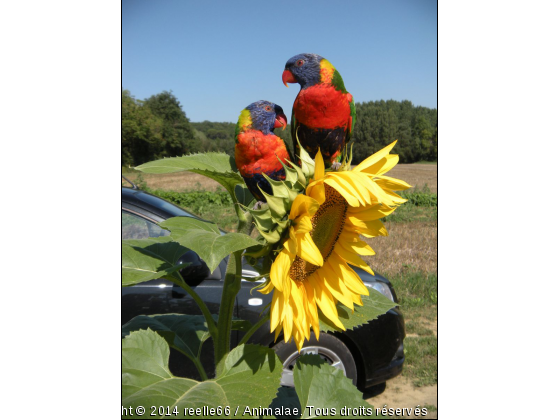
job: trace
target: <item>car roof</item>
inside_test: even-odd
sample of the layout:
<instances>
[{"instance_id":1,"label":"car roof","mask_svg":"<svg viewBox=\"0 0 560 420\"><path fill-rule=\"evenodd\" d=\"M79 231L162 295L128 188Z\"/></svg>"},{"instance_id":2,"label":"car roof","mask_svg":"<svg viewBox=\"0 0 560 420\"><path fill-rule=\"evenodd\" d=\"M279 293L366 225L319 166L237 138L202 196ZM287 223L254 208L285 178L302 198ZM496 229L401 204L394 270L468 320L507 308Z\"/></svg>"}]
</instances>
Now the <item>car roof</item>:
<instances>
[{"instance_id":1,"label":"car roof","mask_svg":"<svg viewBox=\"0 0 560 420\"><path fill-rule=\"evenodd\" d=\"M167 201L158 197L141 190L126 187L122 187L122 196L121 200L123 208L134 212L138 212L148 217L155 219L159 222L172 217L182 216L198 218L198 217Z\"/></svg>"}]
</instances>

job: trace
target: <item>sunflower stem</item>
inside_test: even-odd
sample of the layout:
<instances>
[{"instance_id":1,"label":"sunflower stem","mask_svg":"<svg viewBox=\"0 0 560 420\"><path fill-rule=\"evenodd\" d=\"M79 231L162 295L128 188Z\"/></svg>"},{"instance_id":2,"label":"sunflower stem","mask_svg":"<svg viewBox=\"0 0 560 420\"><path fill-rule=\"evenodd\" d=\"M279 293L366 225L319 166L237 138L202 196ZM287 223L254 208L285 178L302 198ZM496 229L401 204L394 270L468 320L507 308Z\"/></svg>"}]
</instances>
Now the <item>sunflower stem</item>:
<instances>
[{"instance_id":1,"label":"sunflower stem","mask_svg":"<svg viewBox=\"0 0 560 420\"><path fill-rule=\"evenodd\" d=\"M243 337L238 344L238 345L242 345L246 343L253 334L263 325L269 320L269 314L265 314L267 315L262 316L256 324L252 326L252 327Z\"/></svg>"},{"instance_id":2,"label":"sunflower stem","mask_svg":"<svg viewBox=\"0 0 560 420\"><path fill-rule=\"evenodd\" d=\"M176 277L172 276L166 277L171 281L185 290L193 299L196 302L205 318L209 332L212 338L216 340L218 332L218 329L215 321L212 315L204 301L200 297L185 281L179 271L172 274L178 275ZM180 278L178 282L177 277Z\"/></svg>"},{"instance_id":3,"label":"sunflower stem","mask_svg":"<svg viewBox=\"0 0 560 420\"><path fill-rule=\"evenodd\" d=\"M253 228L253 224L252 222L253 218L252 214L248 212L244 212L240 205L236 204L234 206L238 217L238 221L237 232L240 233L244 233L248 235L252 232Z\"/></svg>"},{"instance_id":4,"label":"sunflower stem","mask_svg":"<svg viewBox=\"0 0 560 420\"><path fill-rule=\"evenodd\" d=\"M241 250L231 254L228 263L223 288L221 301L218 320L218 331L217 338L214 342L216 373L216 377L219 377L223 371L225 359L230 350L230 340L233 314L235 306L235 302L236 296L240 289L241 285Z\"/></svg>"}]
</instances>

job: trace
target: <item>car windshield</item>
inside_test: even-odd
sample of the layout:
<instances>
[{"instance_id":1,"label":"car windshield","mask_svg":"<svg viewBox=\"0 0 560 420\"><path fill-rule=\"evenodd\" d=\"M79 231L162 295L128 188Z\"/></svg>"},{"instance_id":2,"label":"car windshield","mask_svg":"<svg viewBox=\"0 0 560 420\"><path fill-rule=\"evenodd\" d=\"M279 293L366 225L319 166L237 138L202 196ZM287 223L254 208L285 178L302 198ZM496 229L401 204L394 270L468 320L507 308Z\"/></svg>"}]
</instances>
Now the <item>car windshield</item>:
<instances>
[{"instance_id":1,"label":"car windshield","mask_svg":"<svg viewBox=\"0 0 560 420\"><path fill-rule=\"evenodd\" d=\"M167 236L171 233L164 229L163 229L153 222L131 213L122 210L122 218L121 222L122 234L122 239L143 239L151 237Z\"/></svg>"}]
</instances>

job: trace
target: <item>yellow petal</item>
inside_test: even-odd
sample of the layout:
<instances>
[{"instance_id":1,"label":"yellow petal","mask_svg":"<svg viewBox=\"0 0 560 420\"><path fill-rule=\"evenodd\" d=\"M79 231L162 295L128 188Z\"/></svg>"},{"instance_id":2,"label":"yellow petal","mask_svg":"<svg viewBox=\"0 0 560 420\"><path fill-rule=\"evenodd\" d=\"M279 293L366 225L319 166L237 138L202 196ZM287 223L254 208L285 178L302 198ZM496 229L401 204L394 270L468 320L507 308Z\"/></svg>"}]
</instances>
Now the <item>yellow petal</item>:
<instances>
[{"instance_id":1,"label":"yellow petal","mask_svg":"<svg viewBox=\"0 0 560 420\"><path fill-rule=\"evenodd\" d=\"M300 217L294 228L294 233L297 235L306 233L310 232L313 228L311 221L311 219L309 216L305 215L305 216Z\"/></svg>"},{"instance_id":2,"label":"yellow petal","mask_svg":"<svg viewBox=\"0 0 560 420\"><path fill-rule=\"evenodd\" d=\"M308 232L305 234L297 236L298 254L302 259L310 263L320 267L323 265L323 258L319 250Z\"/></svg>"},{"instance_id":3,"label":"yellow petal","mask_svg":"<svg viewBox=\"0 0 560 420\"><path fill-rule=\"evenodd\" d=\"M314 272L307 280L311 284L314 289L315 300L319 309L321 309L323 315L331 321L335 325L340 329L345 330L345 328L339 319L337 310L332 296L329 291L322 287Z\"/></svg>"},{"instance_id":4,"label":"yellow petal","mask_svg":"<svg viewBox=\"0 0 560 420\"><path fill-rule=\"evenodd\" d=\"M348 217L351 217L366 221L369 220L375 220L380 219L389 215L397 208L395 207L390 207L382 204L378 204L371 207L356 207L358 208L349 207L348 212Z\"/></svg>"},{"instance_id":5,"label":"yellow petal","mask_svg":"<svg viewBox=\"0 0 560 420\"><path fill-rule=\"evenodd\" d=\"M360 201L354 196L355 192L352 187L348 186L349 189L347 189L347 186L342 184L339 179L327 178L324 182L338 191L344 198L350 206L358 207L360 205Z\"/></svg>"},{"instance_id":6,"label":"yellow petal","mask_svg":"<svg viewBox=\"0 0 560 420\"><path fill-rule=\"evenodd\" d=\"M270 332L274 331L279 324L280 326L283 317L284 307L284 300L282 296L282 293L275 289L272 299L270 313Z\"/></svg>"},{"instance_id":7,"label":"yellow petal","mask_svg":"<svg viewBox=\"0 0 560 420\"><path fill-rule=\"evenodd\" d=\"M384 174L392 169L398 163L399 159L398 155L388 155L373 165L361 171L366 174L376 177Z\"/></svg>"},{"instance_id":8,"label":"yellow petal","mask_svg":"<svg viewBox=\"0 0 560 420\"><path fill-rule=\"evenodd\" d=\"M354 173L350 171L344 171L339 173L333 174L334 175L338 175L345 180L354 187L361 200L362 204L366 203L371 205L371 201L370 197L373 192L371 186L372 182L369 177L360 173Z\"/></svg>"},{"instance_id":9,"label":"yellow petal","mask_svg":"<svg viewBox=\"0 0 560 420\"><path fill-rule=\"evenodd\" d=\"M392 206L398 204L406 202L407 200L394 193L390 191L383 190L376 182L372 182L372 186L375 192L374 193L376 200L386 205Z\"/></svg>"},{"instance_id":10,"label":"yellow petal","mask_svg":"<svg viewBox=\"0 0 560 420\"><path fill-rule=\"evenodd\" d=\"M348 289L344 283L344 279L339 276L340 270L336 271L334 267L329 263L333 258L329 258L326 262L324 267L320 270L318 272L319 277L329 292L339 301L353 311L353 303Z\"/></svg>"},{"instance_id":11,"label":"yellow petal","mask_svg":"<svg viewBox=\"0 0 560 420\"><path fill-rule=\"evenodd\" d=\"M296 234L292 235L293 230L294 229L290 228L290 238L285 241L284 240L283 246L285 249L289 254L296 255L297 251L297 246L296 242L295 235Z\"/></svg>"},{"instance_id":12,"label":"yellow petal","mask_svg":"<svg viewBox=\"0 0 560 420\"><path fill-rule=\"evenodd\" d=\"M350 252L354 252L360 255L367 256L372 256L376 254L374 250L366 243L362 241L354 243L343 242L340 242L340 245L345 249Z\"/></svg>"},{"instance_id":13,"label":"yellow petal","mask_svg":"<svg viewBox=\"0 0 560 420\"><path fill-rule=\"evenodd\" d=\"M316 200L311 197L301 194L296 196L292 206L289 217L291 220L295 220L298 217L304 215L313 216L318 209L320 205Z\"/></svg>"},{"instance_id":14,"label":"yellow petal","mask_svg":"<svg viewBox=\"0 0 560 420\"><path fill-rule=\"evenodd\" d=\"M325 190L323 182L316 182L318 183L309 184L306 190L306 194L311 197L315 199L318 203L320 205L324 204L325 198Z\"/></svg>"},{"instance_id":15,"label":"yellow petal","mask_svg":"<svg viewBox=\"0 0 560 420\"><path fill-rule=\"evenodd\" d=\"M277 256L271 267L270 277L272 282L276 288L280 291L284 291L284 285L286 277L288 277L292 259L289 253L286 249L283 249Z\"/></svg>"},{"instance_id":16,"label":"yellow petal","mask_svg":"<svg viewBox=\"0 0 560 420\"><path fill-rule=\"evenodd\" d=\"M263 294L268 294L274 290L276 290L272 282L270 280L265 286L260 289L258 289L259 292Z\"/></svg>"},{"instance_id":17,"label":"yellow petal","mask_svg":"<svg viewBox=\"0 0 560 420\"><path fill-rule=\"evenodd\" d=\"M397 141L394 142L367 158L354 168L353 167L353 171L359 172L363 171L378 162L383 158L388 155L392 148L393 148Z\"/></svg>"},{"instance_id":18,"label":"yellow petal","mask_svg":"<svg viewBox=\"0 0 560 420\"><path fill-rule=\"evenodd\" d=\"M292 309L290 305L284 305L284 307L283 328L284 336L284 342L288 342L292 335L293 319Z\"/></svg>"},{"instance_id":19,"label":"yellow petal","mask_svg":"<svg viewBox=\"0 0 560 420\"><path fill-rule=\"evenodd\" d=\"M313 286L307 281L303 282L306 292L308 307L308 311L310 319L311 324L317 340L319 340L320 331L319 320L318 316L317 305L315 301L315 295Z\"/></svg>"},{"instance_id":20,"label":"yellow petal","mask_svg":"<svg viewBox=\"0 0 560 420\"><path fill-rule=\"evenodd\" d=\"M375 220L371 221L364 221L353 223L356 231L367 237L384 236L388 236L388 232L383 224L380 220Z\"/></svg>"},{"instance_id":21,"label":"yellow petal","mask_svg":"<svg viewBox=\"0 0 560 420\"><path fill-rule=\"evenodd\" d=\"M325 170L324 165L324 161L319 147L315 159L315 167L314 180L319 180L323 178L325 173L324 170Z\"/></svg>"},{"instance_id":22,"label":"yellow petal","mask_svg":"<svg viewBox=\"0 0 560 420\"><path fill-rule=\"evenodd\" d=\"M405 190L411 188L411 185L402 180L381 175L379 175L375 178L377 178L376 183L383 188L395 191Z\"/></svg>"},{"instance_id":23,"label":"yellow petal","mask_svg":"<svg viewBox=\"0 0 560 420\"><path fill-rule=\"evenodd\" d=\"M279 324L276 328L275 332L275 336L274 341L277 341L278 337L282 331L282 324Z\"/></svg>"},{"instance_id":24,"label":"yellow petal","mask_svg":"<svg viewBox=\"0 0 560 420\"><path fill-rule=\"evenodd\" d=\"M329 261L336 272L336 275L343 279L345 284L349 290L355 293L362 295L369 295L369 291L361 279L354 270L353 270L342 260L337 255L333 253L329 259Z\"/></svg>"},{"instance_id":25,"label":"yellow petal","mask_svg":"<svg viewBox=\"0 0 560 420\"><path fill-rule=\"evenodd\" d=\"M346 262L358 267L371 274L374 275L374 273L367 263L365 263L355 252L350 252L343 247L340 243L337 243L334 248L334 252L336 252L338 256Z\"/></svg>"}]
</instances>

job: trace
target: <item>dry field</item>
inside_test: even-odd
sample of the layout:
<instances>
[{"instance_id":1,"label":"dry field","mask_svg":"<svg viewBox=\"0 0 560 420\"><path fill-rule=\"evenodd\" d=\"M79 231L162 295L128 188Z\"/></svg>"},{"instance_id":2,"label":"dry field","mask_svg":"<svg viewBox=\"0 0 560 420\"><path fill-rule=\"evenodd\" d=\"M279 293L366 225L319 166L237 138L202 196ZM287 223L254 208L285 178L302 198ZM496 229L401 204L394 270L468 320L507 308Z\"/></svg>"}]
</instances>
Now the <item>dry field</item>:
<instances>
[{"instance_id":1,"label":"dry field","mask_svg":"<svg viewBox=\"0 0 560 420\"><path fill-rule=\"evenodd\" d=\"M148 174L136 172L124 174L127 178L134 182L137 182L140 175L146 183L149 188L170 191L180 192L196 190L203 191L216 191L217 187L221 192L226 190L214 180L198 174L187 172L181 172L166 174ZM122 185L129 185L123 179Z\"/></svg>"},{"instance_id":2,"label":"dry field","mask_svg":"<svg viewBox=\"0 0 560 420\"><path fill-rule=\"evenodd\" d=\"M375 251L377 255L364 257L365 261L375 270L390 279L411 269L425 273L433 273L437 271L437 221L426 222L414 221L407 223L386 223L386 227L389 233L388 237L379 237L364 239Z\"/></svg>"},{"instance_id":3,"label":"dry field","mask_svg":"<svg viewBox=\"0 0 560 420\"><path fill-rule=\"evenodd\" d=\"M399 164L386 175L404 180L412 186L421 189L426 183L430 191L437 194L437 164Z\"/></svg>"}]
</instances>

